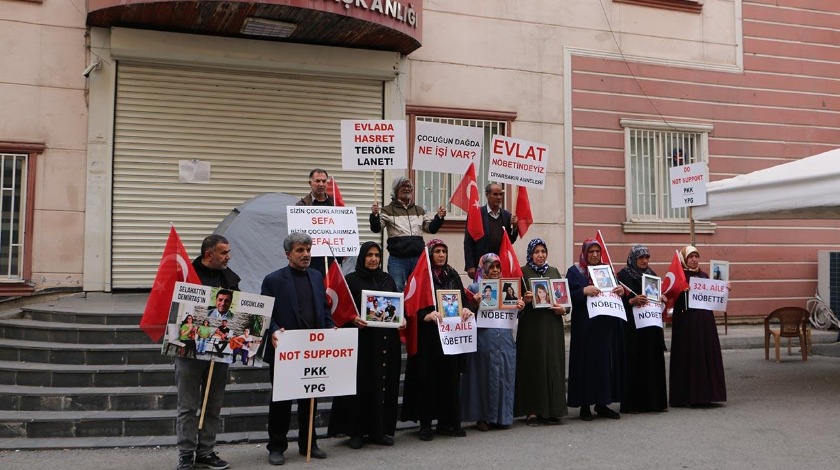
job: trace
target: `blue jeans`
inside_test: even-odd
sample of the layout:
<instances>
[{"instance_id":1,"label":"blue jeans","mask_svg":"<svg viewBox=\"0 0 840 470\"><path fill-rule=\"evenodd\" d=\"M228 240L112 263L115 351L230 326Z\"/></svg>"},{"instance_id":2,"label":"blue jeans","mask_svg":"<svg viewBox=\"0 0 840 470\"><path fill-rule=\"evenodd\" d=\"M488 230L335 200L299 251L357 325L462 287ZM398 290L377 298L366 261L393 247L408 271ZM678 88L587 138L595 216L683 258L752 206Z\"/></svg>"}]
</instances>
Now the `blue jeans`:
<instances>
[{"instance_id":1,"label":"blue jeans","mask_svg":"<svg viewBox=\"0 0 840 470\"><path fill-rule=\"evenodd\" d=\"M395 281L399 291L403 291L406 283L407 279L414 269L420 256L411 258L398 257L391 255L388 260L388 273L392 276Z\"/></svg>"}]
</instances>

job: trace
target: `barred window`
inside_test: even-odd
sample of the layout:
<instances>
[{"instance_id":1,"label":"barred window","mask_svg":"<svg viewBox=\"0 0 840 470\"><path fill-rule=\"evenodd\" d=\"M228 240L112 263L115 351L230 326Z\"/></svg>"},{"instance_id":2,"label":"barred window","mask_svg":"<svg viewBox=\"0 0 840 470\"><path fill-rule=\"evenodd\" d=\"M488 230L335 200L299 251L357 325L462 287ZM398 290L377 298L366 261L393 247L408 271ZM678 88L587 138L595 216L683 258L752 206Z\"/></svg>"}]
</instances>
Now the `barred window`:
<instances>
[{"instance_id":1,"label":"barred window","mask_svg":"<svg viewBox=\"0 0 840 470\"><path fill-rule=\"evenodd\" d=\"M2 210L0 210L0 280L23 280L24 234L26 207L28 154L16 154L0 153L0 200L2 204Z\"/></svg>"}]
</instances>

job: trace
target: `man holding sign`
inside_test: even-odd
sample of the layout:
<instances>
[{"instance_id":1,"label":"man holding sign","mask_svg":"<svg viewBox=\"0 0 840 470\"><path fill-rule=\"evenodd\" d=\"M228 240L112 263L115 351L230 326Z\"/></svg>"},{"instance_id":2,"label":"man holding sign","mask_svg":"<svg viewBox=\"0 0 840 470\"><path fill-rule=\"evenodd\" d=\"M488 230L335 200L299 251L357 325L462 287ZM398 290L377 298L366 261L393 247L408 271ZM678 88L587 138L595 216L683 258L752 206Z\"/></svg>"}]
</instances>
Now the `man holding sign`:
<instances>
[{"instance_id":1,"label":"man holding sign","mask_svg":"<svg viewBox=\"0 0 840 470\"><path fill-rule=\"evenodd\" d=\"M312 240L310 236L301 232L293 232L284 239L284 248L288 261L288 266L267 275L262 283L261 294L274 297L275 300L269 332L271 340L267 345L263 359L273 366L269 368L272 384L274 384L274 374L275 350L279 338L285 330L330 328L334 326L326 300L326 293L321 275L315 270L310 268ZM288 447L287 434L289 430L292 401L271 402L269 406L268 429L269 441L267 448L269 452L269 463L273 465L283 465L285 461L284 453ZM309 427L310 399L299 399L298 404L299 454L306 455L307 449L307 436L311 435L311 457L319 459L327 458L326 453L318 448L314 430Z\"/></svg>"},{"instance_id":2,"label":"man holding sign","mask_svg":"<svg viewBox=\"0 0 840 470\"><path fill-rule=\"evenodd\" d=\"M335 201L327 193L327 185L329 180L329 176L326 170L319 168L315 168L309 172L309 185L311 189L310 193L300 199L295 205L298 206L335 206ZM311 266L323 276L326 274L326 266L332 263L333 257L318 258ZM343 258L336 258L340 265Z\"/></svg>"}]
</instances>

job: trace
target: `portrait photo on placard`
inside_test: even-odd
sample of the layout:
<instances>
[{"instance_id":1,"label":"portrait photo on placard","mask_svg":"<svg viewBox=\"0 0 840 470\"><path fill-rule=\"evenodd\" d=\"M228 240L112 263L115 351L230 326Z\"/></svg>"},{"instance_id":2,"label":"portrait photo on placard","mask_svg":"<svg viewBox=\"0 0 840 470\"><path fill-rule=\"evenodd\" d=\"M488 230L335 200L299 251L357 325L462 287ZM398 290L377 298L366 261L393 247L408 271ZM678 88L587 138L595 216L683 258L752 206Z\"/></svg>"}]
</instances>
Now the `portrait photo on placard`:
<instances>
[{"instance_id":1,"label":"portrait photo on placard","mask_svg":"<svg viewBox=\"0 0 840 470\"><path fill-rule=\"evenodd\" d=\"M729 266L730 263L726 261L714 260L710 260L710 277L715 280L730 281Z\"/></svg>"},{"instance_id":2,"label":"portrait photo on placard","mask_svg":"<svg viewBox=\"0 0 840 470\"><path fill-rule=\"evenodd\" d=\"M571 301L569 293L568 280L566 279L550 279L551 289L553 303L555 303L567 307L571 307Z\"/></svg>"},{"instance_id":3,"label":"portrait photo on placard","mask_svg":"<svg viewBox=\"0 0 840 470\"><path fill-rule=\"evenodd\" d=\"M600 265L596 266L589 266L588 269L594 286L603 291L611 290L616 287L617 284L610 266L606 265Z\"/></svg>"},{"instance_id":4,"label":"portrait photo on placard","mask_svg":"<svg viewBox=\"0 0 840 470\"><path fill-rule=\"evenodd\" d=\"M643 288L643 293L648 299L652 301L659 301L661 294L661 278L647 274L643 274L642 284Z\"/></svg>"},{"instance_id":5,"label":"portrait photo on placard","mask_svg":"<svg viewBox=\"0 0 840 470\"><path fill-rule=\"evenodd\" d=\"M482 295L479 303L479 310L495 310L499 308L500 297L499 295L500 279L482 279L479 284L479 293Z\"/></svg>"},{"instance_id":6,"label":"portrait photo on placard","mask_svg":"<svg viewBox=\"0 0 840 470\"><path fill-rule=\"evenodd\" d=\"M367 322L369 327L390 327L397 328L401 326L404 315L403 293L379 291L362 290L361 295L361 303L359 311L363 313L363 318Z\"/></svg>"},{"instance_id":7,"label":"portrait photo on placard","mask_svg":"<svg viewBox=\"0 0 840 470\"><path fill-rule=\"evenodd\" d=\"M457 290L438 290L437 293L438 311L445 317L456 317L460 315L461 308L462 304L461 291Z\"/></svg>"},{"instance_id":8,"label":"portrait photo on placard","mask_svg":"<svg viewBox=\"0 0 840 470\"><path fill-rule=\"evenodd\" d=\"M552 306L552 301L549 287L550 279L546 278L534 278L530 280L530 287L533 294L533 299L532 303L534 308L547 308Z\"/></svg>"},{"instance_id":9,"label":"portrait photo on placard","mask_svg":"<svg viewBox=\"0 0 840 470\"><path fill-rule=\"evenodd\" d=\"M504 278L500 280L501 288L500 293L501 299L500 308L505 309L518 308L518 302L521 296L520 293L520 280L517 278Z\"/></svg>"}]
</instances>

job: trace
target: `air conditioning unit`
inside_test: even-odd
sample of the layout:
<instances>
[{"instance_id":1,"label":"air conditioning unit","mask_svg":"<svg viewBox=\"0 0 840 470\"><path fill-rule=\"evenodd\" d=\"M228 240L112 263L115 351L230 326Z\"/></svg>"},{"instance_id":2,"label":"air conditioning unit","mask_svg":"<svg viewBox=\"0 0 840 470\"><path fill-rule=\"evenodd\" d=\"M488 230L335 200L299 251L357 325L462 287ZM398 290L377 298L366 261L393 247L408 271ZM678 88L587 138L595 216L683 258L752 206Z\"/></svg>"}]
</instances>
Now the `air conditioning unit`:
<instances>
[{"instance_id":1,"label":"air conditioning unit","mask_svg":"<svg viewBox=\"0 0 840 470\"><path fill-rule=\"evenodd\" d=\"M818 251L818 282L817 291L822 299L831 309L836 314L840 314L840 251L821 251Z\"/></svg>"}]
</instances>

